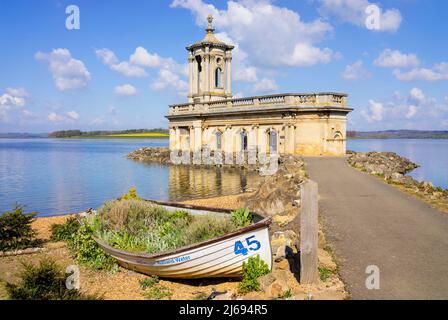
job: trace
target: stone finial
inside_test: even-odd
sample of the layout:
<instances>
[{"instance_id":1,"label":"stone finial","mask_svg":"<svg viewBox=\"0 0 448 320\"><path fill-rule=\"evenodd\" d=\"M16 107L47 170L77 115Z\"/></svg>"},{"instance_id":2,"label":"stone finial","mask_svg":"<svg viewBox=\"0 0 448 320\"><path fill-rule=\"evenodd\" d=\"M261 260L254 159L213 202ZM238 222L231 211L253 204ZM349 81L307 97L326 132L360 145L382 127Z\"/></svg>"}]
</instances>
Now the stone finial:
<instances>
[{"instance_id":1,"label":"stone finial","mask_svg":"<svg viewBox=\"0 0 448 320\"><path fill-rule=\"evenodd\" d=\"M209 14L207 17L208 24L208 28L211 29L212 29L212 26L213 18L212 14Z\"/></svg>"},{"instance_id":2,"label":"stone finial","mask_svg":"<svg viewBox=\"0 0 448 320\"><path fill-rule=\"evenodd\" d=\"M213 33L214 31L212 24L213 20L213 18L212 14L210 14L207 16L208 26L206 30L207 34Z\"/></svg>"}]
</instances>

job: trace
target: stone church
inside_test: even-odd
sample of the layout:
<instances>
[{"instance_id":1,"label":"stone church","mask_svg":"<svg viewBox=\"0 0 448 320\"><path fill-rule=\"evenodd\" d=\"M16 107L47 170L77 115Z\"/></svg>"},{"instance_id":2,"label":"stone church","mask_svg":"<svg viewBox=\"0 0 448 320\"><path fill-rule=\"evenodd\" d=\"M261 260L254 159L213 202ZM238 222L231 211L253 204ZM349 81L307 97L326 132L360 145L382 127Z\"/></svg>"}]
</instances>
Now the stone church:
<instances>
[{"instance_id":1,"label":"stone church","mask_svg":"<svg viewBox=\"0 0 448 320\"><path fill-rule=\"evenodd\" d=\"M221 151L225 153L233 153L256 148L258 153L273 154L325 155L342 156L346 151L346 125L348 113L354 110L347 106L347 94L330 92L312 93L290 93L238 98L232 98L231 66L233 46L220 41L215 37L212 25L213 18L210 14L204 39L187 47L188 55L189 84L188 103L169 106L168 118L169 122L170 150L200 151L207 145L214 151Z\"/></svg>"}]
</instances>

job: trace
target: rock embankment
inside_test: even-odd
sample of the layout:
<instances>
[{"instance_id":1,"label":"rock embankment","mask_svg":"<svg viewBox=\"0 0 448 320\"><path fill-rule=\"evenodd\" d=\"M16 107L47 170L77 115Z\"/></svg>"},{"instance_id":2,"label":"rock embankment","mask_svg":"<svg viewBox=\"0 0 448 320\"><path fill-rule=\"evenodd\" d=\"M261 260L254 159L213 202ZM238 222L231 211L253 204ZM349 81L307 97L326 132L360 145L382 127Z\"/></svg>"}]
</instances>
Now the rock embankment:
<instances>
[{"instance_id":1,"label":"rock embankment","mask_svg":"<svg viewBox=\"0 0 448 320\"><path fill-rule=\"evenodd\" d=\"M287 225L289 223L293 222L298 215L300 210L300 185L306 178L306 174L304 162L302 158L297 156L287 156L279 159L279 167L277 172L270 176L266 177L255 194L246 200L246 206L252 210L265 216L273 218L273 222L281 226Z\"/></svg>"},{"instance_id":2,"label":"rock embankment","mask_svg":"<svg viewBox=\"0 0 448 320\"><path fill-rule=\"evenodd\" d=\"M402 189L412 194L417 196L442 211L448 212L448 191L438 187L434 187L431 182L421 181L416 180L406 174L419 167L419 165L414 163L408 159L400 156L392 152L368 152L366 153L350 151L347 159L349 164L358 169L367 173L381 177L388 183L399 186Z\"/></svg>"},{"instance_id":3,"label":"rock embankment","mask_svg":"<svg viewBox=\"0 0 448 320\"><path fill-rule=\"evenodd\" d=\"M143 147L132 152L127 155L127 158L132 160L144 162L149 163L154 163L169 164L170 160L170 152L168 148L159 148Z\"/></svg>"}]
</instances>

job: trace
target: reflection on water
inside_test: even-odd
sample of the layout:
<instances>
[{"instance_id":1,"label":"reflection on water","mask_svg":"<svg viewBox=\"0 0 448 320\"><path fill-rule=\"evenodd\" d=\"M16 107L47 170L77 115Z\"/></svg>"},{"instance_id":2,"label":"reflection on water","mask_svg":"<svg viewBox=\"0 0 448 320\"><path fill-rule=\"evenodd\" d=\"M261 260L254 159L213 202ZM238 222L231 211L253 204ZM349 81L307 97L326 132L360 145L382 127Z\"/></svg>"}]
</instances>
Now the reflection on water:
<instances>
[{"instance_id":1,"label":"reflection on water","mask_svg":"<svg viewBox=\"0 0 448 320\"><path fill-rule=\"evenodd\" d=\"M143 140L81 139L60 140L56 139L0 139L0 213L11 209L16 202L26 206L26 211L36 211L43 215L62 214L70 212L78 212L87 208L100 206L106 200L118 197L128 190L130 186L135 186L142 198L174 201L194 198L233 194L256 187L260 177L255 173L225 169L206 169L145 164L126 159L127 153L142 147L167 147L168 139L147 139Z\"/></svg>"},{"instance_id":2,"label":"reflection on water","mask_svg":"<svg viewBox=\"0 0 448 320\"><path fill-rule=\"evenodd\" d=\"M204 168L181 166L169 166L169 195L171 200L182 200L207 196L226 194L234 194L247 191L255 188L259 185L261 178L257 173L249 171L235 169L221 168Z\"/></svg>"},{"instance_id":3,"label":"reflection on water","mask_svg":"<svg viewBox=\"0 0 448 320\"><path fill-rule=\"evenodd\" d=\"M440 139L436 140L428 139L386 139L368 139L364 140L348 140L347 145L347 149L361 152L376 151L388 151L395 152L400 155L405 157L422 166L410 173L410 176L420 181L430 181L436 186L444 188L448 188L448 140Z\"/></svg>"}]
</instances>

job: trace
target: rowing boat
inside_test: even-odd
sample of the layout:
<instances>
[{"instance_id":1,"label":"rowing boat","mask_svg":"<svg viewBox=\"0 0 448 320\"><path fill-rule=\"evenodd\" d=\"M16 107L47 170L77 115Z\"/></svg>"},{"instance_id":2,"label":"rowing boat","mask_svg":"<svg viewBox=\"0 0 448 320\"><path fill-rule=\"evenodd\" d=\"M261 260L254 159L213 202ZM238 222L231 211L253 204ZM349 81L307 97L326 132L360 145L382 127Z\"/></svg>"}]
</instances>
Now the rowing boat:
<instances>
[{"instance_id":1,"label":"rowing boat","mask_svg":"<svg viewBox=\"0 0 448 320\"><path fill-rule=\"evenodd\" d=\"M264 218L253 212L254 220L253 224L222 236L198 243L173 250L154 254L136 253L114 248L98 238L94 239L102 249L116 260L119 265L136 272L168 278L180 278L185 279L219 277L241 277L243 262L247 261L250 257L258 255L268 266L270 270L272 266L272 256L269 233L269 227L271 219ZM221 215L230 214L231 210L175 203L147 200L162 207L169 211L184 210L192 214L214 214Z\"/></svg>"}]
</instances>

